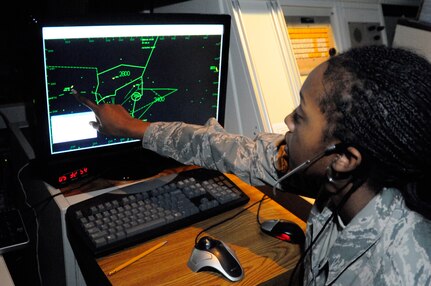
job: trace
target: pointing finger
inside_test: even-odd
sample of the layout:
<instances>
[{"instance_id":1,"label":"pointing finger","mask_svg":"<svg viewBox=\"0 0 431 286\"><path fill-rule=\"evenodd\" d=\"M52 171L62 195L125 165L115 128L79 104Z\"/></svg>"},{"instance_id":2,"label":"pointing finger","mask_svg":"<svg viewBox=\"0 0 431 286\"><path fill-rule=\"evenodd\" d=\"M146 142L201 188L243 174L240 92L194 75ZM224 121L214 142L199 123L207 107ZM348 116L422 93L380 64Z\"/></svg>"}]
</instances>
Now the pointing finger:
<instances>
[{"instance_id":1,"label":"pointing finger","mask_svg":"<svg viewBox=\"0 0 431 286\"><path fill-rule=\"evenodd\" d=\"M76 99L78 101L85 105L89 108L93 110L97 109L97 104L92 101L81 95L74 89L72 89L72 93Z\"/></svg>"}]
</instances>

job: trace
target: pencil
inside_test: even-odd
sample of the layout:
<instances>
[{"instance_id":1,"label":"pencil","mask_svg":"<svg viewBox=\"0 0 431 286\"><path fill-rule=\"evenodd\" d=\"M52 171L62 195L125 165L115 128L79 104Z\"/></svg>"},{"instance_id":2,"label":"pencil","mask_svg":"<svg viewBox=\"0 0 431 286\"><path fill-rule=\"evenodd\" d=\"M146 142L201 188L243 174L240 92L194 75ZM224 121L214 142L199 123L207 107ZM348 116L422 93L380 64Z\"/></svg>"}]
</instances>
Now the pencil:
<instances>
[{"instance_id":1,"label":"pencil","mask_svg":"<svg viewBox=\"0 0 431 286\"><path fill-rule=\"evenodd\" d=\"M113 271L108 272L109 277L110 276L114 274L128 266L136 261L149 254L153 252L167 243L167 240L156 245L140 254L125 262L112 270Z\"/></svg>"}]
</instances>

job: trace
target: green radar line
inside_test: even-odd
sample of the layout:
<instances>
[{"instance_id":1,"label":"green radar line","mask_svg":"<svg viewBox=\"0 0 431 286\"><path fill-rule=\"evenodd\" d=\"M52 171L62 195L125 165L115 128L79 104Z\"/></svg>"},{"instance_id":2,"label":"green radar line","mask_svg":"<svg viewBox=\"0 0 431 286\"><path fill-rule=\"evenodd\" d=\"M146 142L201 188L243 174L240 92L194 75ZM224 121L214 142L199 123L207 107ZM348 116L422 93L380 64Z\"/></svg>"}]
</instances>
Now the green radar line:
<instances>
[{"instance_id":1,"label":"green radar line","mask_svg":"<svg viewBox=\"0 0 431 286\"><path fill-rule=\"evenodd\" d=\"M89 93L94 95L95 102L98 104L105 103L118 103L124 106L128 110L132 117L144 120L145 115L155 103L163 103L167 97L179 90L176 88L149 88L144 87L144 76L157 44L158 38L157 36L154 42L151 46L145 48L151 50L146 61L145 65L120 64L99 72L99 67L73 66L63 66L55 65L47 66L47 71L51 72L63 69L72 70L69 74L79 74L79 79L76 79L74 83L64 87L61 94L49 98L55 99L70 93L70 86L79 86L79 80L83 78L93 77L94 81ZM48 86L57 86L56 82L50 82ZM82 89L81 92L86 92Z\"/></svg>"}]
</instances>

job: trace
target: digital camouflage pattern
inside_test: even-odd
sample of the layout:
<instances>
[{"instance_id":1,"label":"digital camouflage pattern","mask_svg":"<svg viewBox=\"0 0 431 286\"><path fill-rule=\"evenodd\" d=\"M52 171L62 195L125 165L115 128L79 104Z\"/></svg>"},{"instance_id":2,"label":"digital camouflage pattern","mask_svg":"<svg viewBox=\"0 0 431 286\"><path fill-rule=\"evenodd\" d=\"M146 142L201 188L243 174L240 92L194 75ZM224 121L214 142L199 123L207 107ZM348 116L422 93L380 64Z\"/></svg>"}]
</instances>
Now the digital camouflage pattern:
<instances>
[{"instance_id":1,"label":"digital camouflage pattern","mask_svg":"<svg viewBox=\"0 0 431 286\"><path fill-rule=\"evenodd\" d=\"M246 182L252 185L262 185L266 183L273 185L277 177L277 173L274 166L279 145L284 141L284 135L266 133L258 135L254 141L248 137L227 133L215 118L210 118L204 126L187 124L181 122L163 123L160 122L152 123L145 133L143 140L143 147L154 151L167 157L170 157L186 165L196 165L211 169L216 169L226 173L233 173Z\"/></svg>"},{"instance_id":2,"label":"digital camouflage pattern","mask_svg":"<svg viewBox=\"0 0 431 286\"><path fill-rule=\"evenodd\" d=\"M330 249L326 249L319 242L324 241L329 234L333 221L326 227L316 244L312 247L311 256L307 256L304 264L306 272L304 285L431 285L431 223L420 215L408 209L400 192L396 189L385 188L366 205L350 222L345 228L340 231L334 243ZM327 206L320 212L315 204L312 209L307 226L307 246L318 233L333 212ZM328 254L320 260L316 259L322 250Z\"/></svg>"},{"instance_id":3,"label":"digital camouflage pattern","mask_svg":"<svg viewBox=\"0 0 431 286\"><path fill-rule=\"evenodd\" d=\"M305 261L306 273L304 280L304 285L431 285L431 222L407 208L399 191L395 189L384 189L339 233L333 245L328 247L323 245L324 237L329 234L324 231L321 237L312 247L312 257L317 257L320 252L329 253L320 261L313 261L308 255ZM233 173L246 182L252 185L261 185L265 183L272 185L276 182L280 147L284 139L282 135L264 133L260 134L253 140L247 137L227 133L215 119L210 119L204 126L192 125L178 122L168 123L152 123L145 133L143 140L143 147L154 151L162 155L173 158L185 164L192 164L229 173ZM330 209L326 207L321 211L314 205L307 226L307 247L314 236L321 230L323 225L331 215ZM327 231L332 228L328 226L325 230Z\"/></svg>"}]
</instances>

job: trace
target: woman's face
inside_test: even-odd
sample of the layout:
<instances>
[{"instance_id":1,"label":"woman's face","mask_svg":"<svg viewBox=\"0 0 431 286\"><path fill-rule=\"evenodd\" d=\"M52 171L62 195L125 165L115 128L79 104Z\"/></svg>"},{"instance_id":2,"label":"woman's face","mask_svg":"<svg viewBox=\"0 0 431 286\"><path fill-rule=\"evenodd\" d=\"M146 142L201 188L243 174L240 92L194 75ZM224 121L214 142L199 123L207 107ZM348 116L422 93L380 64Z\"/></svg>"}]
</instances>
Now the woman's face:
<instances>
[{"instance_id":1,"label":"woman's face","mask_svg":"<svg viewBox=\"0 0 431 286\"><path fill-rule=\"evenodd\" d=\"M328 64L324 63L313 70L309 75L303 85L300 92L300 105L290 114L285 118L285 122L290 131L286 133L287 151L289 162L289 169L291 170L300 164L312 158L326 149L330 145L335 143L333 139L324 143L324 132L326 128L327 122L318 105L321 97L325 95L323 83L323 74ZM332 156L326 156L305 170L303 174L318 176L324 176L326 167L330 164Z\"/></svg>"}]
</instances>

